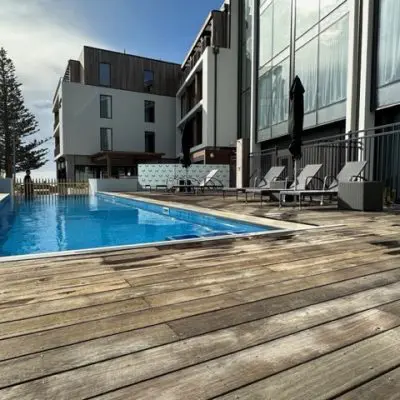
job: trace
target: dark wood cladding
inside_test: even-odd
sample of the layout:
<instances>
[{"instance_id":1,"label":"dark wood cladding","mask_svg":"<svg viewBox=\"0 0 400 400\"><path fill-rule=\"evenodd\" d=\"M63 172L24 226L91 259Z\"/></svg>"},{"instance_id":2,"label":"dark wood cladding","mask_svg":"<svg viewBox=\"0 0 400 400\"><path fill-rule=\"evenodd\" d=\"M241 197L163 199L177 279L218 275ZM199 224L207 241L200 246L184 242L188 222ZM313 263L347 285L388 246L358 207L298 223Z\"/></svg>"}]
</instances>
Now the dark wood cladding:
<instances>
[{"instance_id":1,"label":"dark wood cladding","mask_svg":"<svg viewBox=\"0 0 400 400\"><path fill-rule=\"evenodd\" d=\"M211 45L226 48L228 47L228 33L227 18L228 14L224 11L218 11L214 10L212 13L212 26Z\"/></svg>"},{"instance_id":2,"label":"dark wood cladding","mask_svg":"<svg viewBox=\"0 0 400 400\"><path fill-rule=\"evenodd\" d=\"M75 82L80 83L81 79L80 80L81 65L79 61L73 60L69 60L68 65L70 77L70 82Z\"/></svg>"},{"instance_id":3,"label":"dark wood cladding","mask_svg":"<svg viewBox=\"0 0 400 400\"><path fill-rule=\"evenodd\" d=\"M175 97L177 91L179 87L181 73L180 66L176 64L110 51L88 47L84 46L84 84L100 86L99 77L99 67L100 63L107 63L111 65L111 88L138 92L149 93L144 84L144 70L154 71L154 83L150 93L158 95Z\"/></svg>"}]
</instances>

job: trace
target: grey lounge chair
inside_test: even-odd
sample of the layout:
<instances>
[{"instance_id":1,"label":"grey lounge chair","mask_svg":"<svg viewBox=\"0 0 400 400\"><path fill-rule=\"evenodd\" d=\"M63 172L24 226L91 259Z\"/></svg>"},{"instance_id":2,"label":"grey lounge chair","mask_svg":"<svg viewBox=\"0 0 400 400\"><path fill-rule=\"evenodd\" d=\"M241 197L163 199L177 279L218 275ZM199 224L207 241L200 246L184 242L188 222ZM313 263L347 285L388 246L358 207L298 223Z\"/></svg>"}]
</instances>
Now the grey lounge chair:
<instances>
[{"instance_id":1,"label":"grey lounge chair","mask_svg":"<svg viewBox=\"0 0 400 400\"><path fill-rule=\"evenodd\" d=\"M268 189L271 187L271 182L277 181L282 175L285 169L285 166L272 166L264 176L259 182L254 182L257 184L257 188L261 188ZM222 188L223 198L227 192L235 192L236 194L236 199L238 198L238 194L240 193L244 193L247 189L252 189L250 188Z\"/></svg>"},{"instance_id":2,"label":"grey lounge chair","mask_svg":"<svg viewBox=\"0 0 400 400\"><path fill-rule=\"evenodd\" d=\"M360 177L367 164L367 161L358 161L354 162L347 162L341 170L336 177L328 176L324 178L323 187L322 189L314 190L309 190L297 187L297 190L291 189L279 192L279 206L281 207L283 199L285 195L293 195L299 198L299 206L301 209L301 198L305 196L317 196L321 195L321 200L320 204L323 206L324 196L329 195L327 196L333 197L333 195L337 195L339 182L350 182L355 180Z\"/></svg>"},{"instance_id":3,"label":"grey lounge chair","mask_svg":"<svg viewBox=\"0 0 400 400\"><path fill-rule=\"evenodd\" d=\"M222 183L217 179L216 180L215 176L218 172L218 169L212 169L199 183L195 184L185 185L173 185L171 189L172 190L184 188L182 189L192 189L197 193L200 189L200 191L204 191L204 189L222 189L223 187ZM194 179L192 178L187 179L193 181Z\"/></svg>"},{"instance_id":4,"label":"grey lounge chair","mask_svg":"<svg viewBox=\"0 0 400 400\"><path fill-rule=\"evenodd\" d=\"M301 171L298 175L296 181L297 179L297 184L296 188L299 192L299 190L305 190L309 188L313 180L317 179L316 177L318 173L322 167L322 164L307 164ZM260 200L262 205L263 196L278 194L282 191L285 191L285 189L270 189L256 188L252 189L246 189L245 193L246 195L246 202L248 193L259 194L261 198ZM288 190L288 192L295 189L295 182L294 181Z\"/></svg>"}]
</instances>

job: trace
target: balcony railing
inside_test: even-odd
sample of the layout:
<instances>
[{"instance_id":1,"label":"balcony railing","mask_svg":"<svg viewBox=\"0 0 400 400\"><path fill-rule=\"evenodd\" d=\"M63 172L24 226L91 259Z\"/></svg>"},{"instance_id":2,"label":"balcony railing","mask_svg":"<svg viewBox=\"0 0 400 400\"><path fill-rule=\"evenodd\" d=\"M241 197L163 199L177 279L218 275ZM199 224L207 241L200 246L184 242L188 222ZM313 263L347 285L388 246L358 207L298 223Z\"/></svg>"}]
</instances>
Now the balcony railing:
<instances>
[{"instance_id":1,"label":"balcony railing","mask_svg":"<svg viewBox=\"0 0 400 400\"><path fill-rule=\"evenodd\" d=\"M211 41L209 36L205 36L202 41L196 49L196 50L193 54L189 59L186 67L184 70L180 80L180 86L182 86L188 76L200 58L204 52L206 48L210 46Z\"/></svg>"},{"instance_id":2,"label":"balcony railing","mask_svg":"<svg viewBox=\"0 0 400 400\"><path fill-rule=\"evenodd\" d=\"M364 160L368 162L363 174L365 179L372 181L380 181L384 183L386 200L390 202L400 198L400 154L400 123L376 127L368 130L327 137L315 140L303 140L302 157L298 164L299 169L308 164L323 164L319 178L336 176L346 162ZM277 146L267 150L250 154L250 162L251 168L249 176L259 178L265 175L271 166L286 165L286 176L293 179L294 169L294 163L289 153L287 145Z\"/></svg>"},{"instance_id":3,"label":"balcony railing","mask_svg":"<svg viewBox=\"0 0 400 400\"><path fill-rule=\"evenodd\" d=\"M55 130L59 124L59 116L60 115L56 114L55 113L54 118L53 130Z\"/></svg>"}]
</instances>

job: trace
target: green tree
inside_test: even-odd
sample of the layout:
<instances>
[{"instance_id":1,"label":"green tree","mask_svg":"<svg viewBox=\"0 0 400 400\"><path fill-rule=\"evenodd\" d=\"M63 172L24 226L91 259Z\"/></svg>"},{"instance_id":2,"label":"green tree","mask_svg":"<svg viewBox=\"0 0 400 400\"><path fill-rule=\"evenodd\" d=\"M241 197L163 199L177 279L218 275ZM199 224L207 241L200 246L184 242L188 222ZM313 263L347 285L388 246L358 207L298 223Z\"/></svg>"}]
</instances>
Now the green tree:
<instances>
[{"instance_id":1,"label":"green tree","mask_svg":"<svg viewBox=\"0 0 400 400\"><path fill-rule=\"evenodd\" d=\"M21 92L21 84L17 81L14 64L11 59L7 57L7 53L4 48L0 48L0 170L5 172L6 177L12 177L14 160L14 144L15 142L16 173L28 169L36 169L46 164L48 149L40 147L51 138L39 140L32 137L39 132L36 118L27 108L24 103L24 99Z\"/></svg>"}]
</instances>

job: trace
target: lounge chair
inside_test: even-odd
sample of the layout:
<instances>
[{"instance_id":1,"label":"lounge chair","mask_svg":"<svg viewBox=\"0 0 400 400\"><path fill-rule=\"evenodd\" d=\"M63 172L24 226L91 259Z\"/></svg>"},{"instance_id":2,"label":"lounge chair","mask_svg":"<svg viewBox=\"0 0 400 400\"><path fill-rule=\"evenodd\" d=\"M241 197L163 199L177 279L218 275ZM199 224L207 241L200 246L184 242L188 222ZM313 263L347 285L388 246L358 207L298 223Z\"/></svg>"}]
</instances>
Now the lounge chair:
<instances>
[{"instance_id":1,"label":"lounge chair","mask_svg":"<svg viewBox=\"0 0 400 400\"><path fill-rule=\"evenodd\" d=\"M298 197L299 203L299 208L301 208L301 198L308 195L311 199L313 195L314 196L321 196L321 200L320 204L323 206L324 198L327 194L330 198L338 194L338 188L339 182L350 182L355 180L361 177L361 175L367 164L367 161L357 161L355 162L347 162L341 170L336 177L328 176L325 177L323 183L323 188L316 190L312 190L301 188L294 189L282 191L279 194L279 207L281 207L284 196L289 195Z\"/></svg>"},{"instance_id":2,"label":"lounge chair","mask_svg":"<svg viewBox=\"0 0 400 400\"><path fill-rule=\"evenodd\" d=\"M259 182L255 181L255 184L257 184L257 188L261 188L268 189L271 187L271 182L273 182L279 180L285 169L285 166L272 166L265 175ZM236 194L236 199L238 199L238 195L239 193L243 193L248 189L252 189L248 187L246 188L238 188L234 187L236 188L223 188L222 190L223 196L225 199L225 194L231 192L237 193Z\"/></svg>"},{"instance_id":3,"label":"lounge chair","mask_svg":"<svg viewBox=\"0 0 400 400\"><path fill-rule=\"evenodd\" d=\"M296 190L304 190L308 189L313 181L317 179L317 175L321 168L322 168L322 164L308 164L300 172L297 177ZM273 195L278 194L282 191L286 191L285 189L270 189L256 188L252 189L246 189L245 193L246 195L246 202L248 193L259 194L261 199L260 200L262 205L263 196L269 196ZM294 190L295 186L295 182L294 181L287 191L293 190Z\"/></svg>"},{"instance_id":4,"label":"lounge chair","mask_svg":"<svg viewBox=\"0 0 400 400\"><path fill-rule=\"evenodd\" d=\"M213 169L200 181L197 183L191 183L197 179L192 178L187 178L188 182L190 179L191 184L181 185L173 185L171 188L172 192L177 189L189 189L189 191L194 190L195 194L199 191L204 191L204 189L223 189L223 184L214 176L218 173L218 169ZM181 180L187 180L185 178Z\"/></svg>"}]
</instances>

